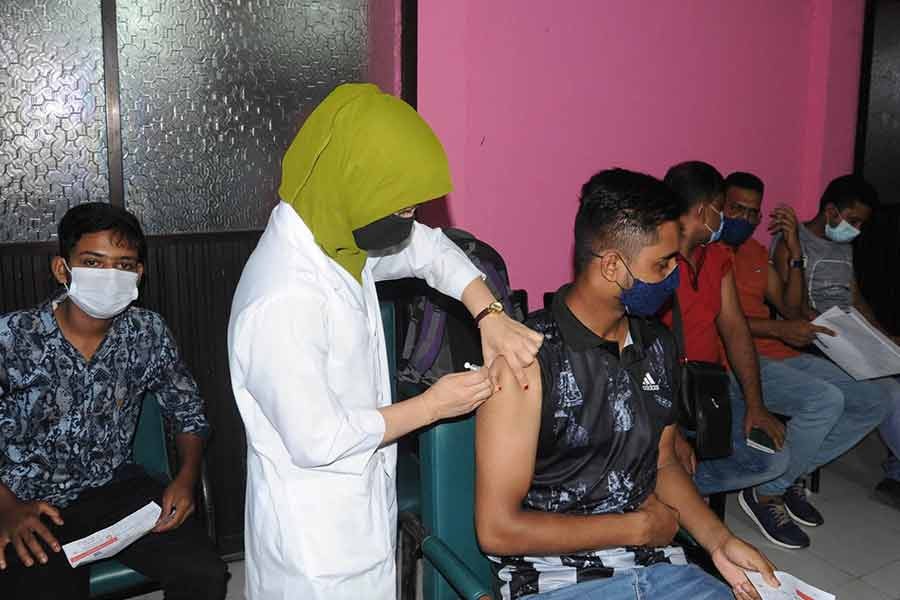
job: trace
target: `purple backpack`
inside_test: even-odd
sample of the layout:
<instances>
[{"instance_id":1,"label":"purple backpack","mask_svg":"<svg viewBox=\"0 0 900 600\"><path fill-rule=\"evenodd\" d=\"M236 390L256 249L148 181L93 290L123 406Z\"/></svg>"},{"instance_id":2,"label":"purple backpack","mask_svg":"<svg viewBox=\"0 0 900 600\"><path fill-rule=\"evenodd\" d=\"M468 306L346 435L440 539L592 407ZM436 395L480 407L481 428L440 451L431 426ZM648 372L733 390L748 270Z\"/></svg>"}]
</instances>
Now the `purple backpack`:
<instances>
[{"instance_id":1,"label":"purple backpack","mask_svg":"<svg viewBox=\"0 0 900 600\"><path fill-rule=\"evenodd\" d=\"M462 370L465 362L482 363L479 331L462 303L447 297L429 288L424 294L413 297L408 304L407 326L398 372L398 381L429 386L446 374ZM518 321L523 322L527 311L523 291L511 292L506 264L496 250L463 229L444 229L444 233L465 252L472 262L486 277L486 283L493 293L503 304L506 313Z\"/></svg>"}]
</instances>

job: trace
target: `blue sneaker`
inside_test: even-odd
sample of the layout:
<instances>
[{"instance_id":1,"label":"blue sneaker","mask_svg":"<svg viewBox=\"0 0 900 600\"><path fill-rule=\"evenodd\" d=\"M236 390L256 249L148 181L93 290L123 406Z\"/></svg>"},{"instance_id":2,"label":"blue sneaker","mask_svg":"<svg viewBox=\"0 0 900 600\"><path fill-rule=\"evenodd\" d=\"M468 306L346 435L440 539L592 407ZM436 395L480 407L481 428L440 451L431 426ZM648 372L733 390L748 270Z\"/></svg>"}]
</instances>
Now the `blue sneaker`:
<instances>
[{"instance_id":1,"label":"blue sneaker","mask_svg":"<svg viewBox=\"0 0 900 600\"><path fill-rule=\"evenodd\" d=\"M787 489L783 496L785 508L790 517L797 523L810 527L820 526L824 523L824 519L817 509L808 501L805 486L802 480L798 480Z\"/></svg>"},{"instance_id":2,"label":"blue sneaker","mask_svg":"<svg viewBox=\"0 0 900 600\"><path fill-rule=\"evenodd\" d=\"M875 487L875 495L880 501L890 506L900 509L900 480L889 478L885 478Z\"/></svg>"},{"instance_id":3,"label":"blue sneaker","mask_svg":"<svg viewBox=\"0 0 900 600\"><path fill-rule=\"evenodd\" d=\"M738 498L739 504L768 540L779 546L790 549L807 548L810 544L810 539L806 533L795 524L789 515L783 503L777 501L763 504L758 501L755 489L745 489L739 493Z\"/></svg>"}]
</instances>

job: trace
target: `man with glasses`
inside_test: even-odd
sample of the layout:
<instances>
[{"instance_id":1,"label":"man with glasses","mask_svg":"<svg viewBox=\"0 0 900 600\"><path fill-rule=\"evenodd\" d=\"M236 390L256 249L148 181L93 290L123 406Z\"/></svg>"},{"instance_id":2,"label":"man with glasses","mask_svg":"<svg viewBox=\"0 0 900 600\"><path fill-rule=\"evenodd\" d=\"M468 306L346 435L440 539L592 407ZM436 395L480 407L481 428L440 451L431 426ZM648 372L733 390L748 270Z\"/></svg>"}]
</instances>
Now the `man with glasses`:
<instances>
[{"instance_id":1,"label":"man with glasses","mask_svg":"<svg viewBox=\"0 0 900 600\"><path fill-rule=\"evenodd\" d=\"M822 525L825 520L806 498L802 477L846 452L882 421L887 409L880 386L872 382L856 381L828 360L797 350L807 346L819 335L834 335L829 329L812 324L807 317L803 301L803 265L797 218L792 208L782 205L772 211L769 232L781 234L790 257L790 274L784 280L769 261L766 247L750 237L759 223L764 184L758 177L750 173L734 172L725 179L724 223L721 240L733 249L733 269L741 306L748 322L759 357L761 381L766 407L772 412L788 416L786 443L790 450L790 461L786 472L774 480L740 493L739 503L768 539L779 546L797 548L809 546L809 537L797 524L811 527ZM774 318L768 306L772 306L781 318Z\"/></svg>"}]
</instances>

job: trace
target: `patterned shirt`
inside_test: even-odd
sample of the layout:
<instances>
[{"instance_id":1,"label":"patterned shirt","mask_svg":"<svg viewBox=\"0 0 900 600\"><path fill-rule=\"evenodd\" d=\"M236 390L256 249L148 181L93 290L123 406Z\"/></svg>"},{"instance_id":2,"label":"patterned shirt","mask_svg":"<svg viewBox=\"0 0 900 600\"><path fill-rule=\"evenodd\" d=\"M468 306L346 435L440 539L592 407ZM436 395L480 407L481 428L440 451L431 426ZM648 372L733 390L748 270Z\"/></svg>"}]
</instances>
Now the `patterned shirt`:
<instances>
[{"instance_id":1,"label":"patterned shirt","mask_svg":"<svg viewBox=\"0 0 900 600\"><path fill-rule=\"evenodd\" d=\"M43 500L62 508L70 505L84 490L109 484L117 468L131 460L133 439L144 395L149 392L155 394L165 418L173 423L176 431L207 437L209 429L196 383L182 361L164 320L153 311L132 307L116 317L90 362L66 340L57 324L53 311L62 298L34 308L0 316L0 480L22 501Z\"/></svg>"},{"instance_id":2,"label":"patterned shirt","mask_svg":"<svg viewBox=\"0 0 900 600\"><path fill-rule=\"evenodd\" d=\"M569 287L563 287L555 296L551 308L532 315L527 324L546 337L537 358L540 365L542 385L541 419L534 476L522 506L528 510L581 515L620 514L636 510L655 488L659 442L663 428L675 421L676 378L674 341L670 333L658 322L630 318L629 333L620 356L618 345L600 338L578 320L564 302ZM511 599L546 592L593 579L613 576L617 570L647 566L662 562L686 564L681 548L618 547L561 556L493 556L500 598Z\"/></svg>"}]
</instances>

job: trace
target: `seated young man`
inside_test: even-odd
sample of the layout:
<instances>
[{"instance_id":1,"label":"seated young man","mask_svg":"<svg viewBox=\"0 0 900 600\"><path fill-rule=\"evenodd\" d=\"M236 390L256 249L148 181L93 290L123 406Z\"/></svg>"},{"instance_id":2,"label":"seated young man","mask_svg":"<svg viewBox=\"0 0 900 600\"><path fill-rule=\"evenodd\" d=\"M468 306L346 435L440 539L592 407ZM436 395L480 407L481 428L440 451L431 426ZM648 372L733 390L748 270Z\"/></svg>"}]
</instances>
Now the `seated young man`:
<instances>
[{"instance_id":1,"label":"seated young man","mask_svg":"<svg viewBox=\"0 0 900 600\"><path fill-rule=\"evenodd\" d=\"M154 530L116 555L122 563L162 583L168 599L224 599L226 569L193 513L195 485L199 476L203 441L209 430L196 384L179 357L174 340L159 314L129 306L137 297L147 245L137 219L123 209L103 203L90 203L70 208L58 226L60 253L52 261L52 274L67 291L37 307L0 316L0 585L5 597L38 600L88 598L89 566L70 567L61 546L108 526L154 500L161 506L162 514ZM134 433L145 394L153 392L165 417L174 424L181 468L173 481L165 486L130 462Z\"/></svg>"},{"instance_id":2,"label":"seated young man","mask_svg":"<svg viewBox=\"0 0 900 600\"><path fill-rule=\"evenodd\" d=\"M763 402L757 357L748 325L740 305L732 271L731 253L719 240L723 229L724 179L715 168L705 162L689 161L670 167L664 182L685 201L686 208L680 219L682 233L679 260L681 275L677 296L682 316L685 353L688 360L725 364L726 360L731 370L732 455L725 458L700 461L693 478L702 496L749 488L782 475L787 468L790 456L787 448L772 455L746 445L747 436L754 427L765 431L780 449L784 438L784 426L766 407ZM671 310L662 316L665 323L672 324Z\"/></svg>"},{"instance_id":3,"label":"seated young man","mask_svg":"<svg viewBox=\"0 0 900 600\"><path fill-rule=\"evenodd\" d=\"M770 251L775 267L783 282L788 282L792 274L801 266L804 283L802 287L804 308L811 318L833 307L855 307L874 326L884 331L857 285L853 264L853 247L851 243L860 233L879 205L877 193L871 184L857 175L844 175L831 181L820 198L819 211L815 218L798 227L800 255L781 234L773 238ZM885 477L876 488L876 494L890 504L900 509L900 398L900 381L895 377L876 379L887 399L889 414L879 427L879 433L892 454L884 464ZM900 342L900 338L895 337L894 342Z\"/></svg>"},{"instance_id":4,"label":"seated young man","mask_svg":"<svg viewBox=\"0 0 900 600\"><path fill-rule=\"evenodd\" d=\"M733 249L733 269L741 305L749 323L759 357L763 394L766 406L774 412L788 416L786 442L790 449L790 462L786 472L774 480L741 493L739 503L768 539L777 545L792 548L809 545L809 537L795 523L812 527L824 524L824 519L808 500L801 477L840 456L881 423L888 411L881 386L873 382L855 380L829 360L796 350L810 344L817 334L828 335L834 333L813 324L806 318L802 305L803 275L797 219L791 207L782 206L774 209L770 229L783 236L793 259L787 285L783 282L768 259L766 247L750 237L759 222L764 189L763 182L753 174L737 172L725 179L725 224L721 240ZM772 319L767 302L784 318Z\"/></svg>"},{"instance_id":5,"label":"seated young man","mask_svg":"<svg viewBox=\"0 0 900 600\"><path fill-rule=\"evenodd\" d=\"M756 550L734 536L709 510L675 455L676 352L672 336L660 323L644 318L655 313L677 287L680 201L663 183L647 175L617 169L598 173L584 185L575 225L576 279L556 292L552 306L531 316L529 325L546 336L528 380L540 383L523 390L502 358L494 362L492 374L500 378L500 390L477 411L475 520L479 542L494 563L501 598L691 599L758 598L742 570L761 571L774 586L771 564ZM684 560L683 550L670 545L681 525L705 547L732 589Z\"/></svg>"}]
</instances>

